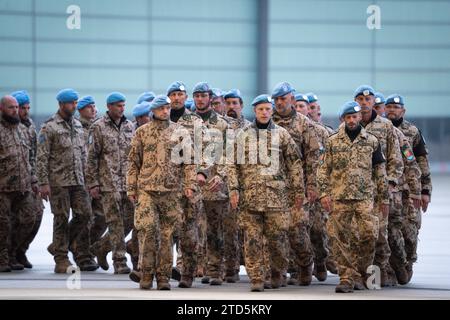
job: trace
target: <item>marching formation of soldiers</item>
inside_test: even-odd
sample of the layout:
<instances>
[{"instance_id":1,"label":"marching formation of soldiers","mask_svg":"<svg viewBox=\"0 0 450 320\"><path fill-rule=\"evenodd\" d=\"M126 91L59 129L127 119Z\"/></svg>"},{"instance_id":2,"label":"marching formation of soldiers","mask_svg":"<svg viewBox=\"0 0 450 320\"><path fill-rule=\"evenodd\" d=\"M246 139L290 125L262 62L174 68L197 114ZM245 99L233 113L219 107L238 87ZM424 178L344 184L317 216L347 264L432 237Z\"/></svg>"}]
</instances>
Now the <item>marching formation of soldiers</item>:
<instances>
[{"instance_id":1,"label":"marching formation of soldiers","mask_svg":"<svg viewBox=\"0 0 450 320\"><path fill-rule=\"evenodd\" d=\"M53 239L47 249L55 261L54 273L66 273L72 265L69 254L80 271L109 270L107 254L112 252L114 274L126 274L143 289L151 289L155 279L157 290L170 290L170 278L177 279L179 288L191 288L197 276L203 284L218 285L238 282L240 266L244 265L251 283L251 291L262 291L292 285L309 286L314 275L320 281L326 281L328 272L338 274L340 281L335 291L344 293L370 288L371 269L379 273L382 287L407 284L412 278L422 213L427 211L432 191L427 148L419 129L405 119L405 99L397 93L386 98L368 85L360 86L338 112L342 124L335 130L322 123L320 105L316 94L299 94L287 81L277 84L270 95L262 94L253 99L254 122L244 119L242 95L236 88L224 93L205 82L196 83L189 100L186 87L180 80L169 85L165 95L144 92L133 109L134 123L124 116L127 100L120 92L112 92L106 99L107 112L98 118L94 98L90 96L80 98L74 89L64 89L57 94L58 111L42 125L38 135L34 123L29 117L30 99L26 91L17 91L1 98L0 106L0 273L32 267L25 253L39 230L44 207L43 200L49 201L53 217ZM176 267L172 266L174 245L178 253ZM132 270L127 263L127 252L131 258Z\"/></svg>"}]
</instances>

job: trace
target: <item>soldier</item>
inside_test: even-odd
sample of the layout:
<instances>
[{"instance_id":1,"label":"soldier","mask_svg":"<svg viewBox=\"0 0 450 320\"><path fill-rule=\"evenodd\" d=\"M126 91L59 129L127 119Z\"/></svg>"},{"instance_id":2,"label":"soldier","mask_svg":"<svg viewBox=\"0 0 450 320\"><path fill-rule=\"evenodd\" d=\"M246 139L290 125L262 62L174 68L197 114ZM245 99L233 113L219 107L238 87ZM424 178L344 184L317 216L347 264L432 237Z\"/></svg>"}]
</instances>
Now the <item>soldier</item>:
<instances>
[{"instance_id":1,"label":"soldier","mask_svg":"<svg viewBox=\"0 0 450 320\"><path fill-rule=\"evenodd\" d=\"M383 94L379 92L375 92L375 101L373 109L374 109L379 116L384 118L386 117L385 108L385 99Z\"/></svg>"},{"instance_id":2,"label":"soldier","mask_svg":"<svg viewBox=\"0 0 450 320\"><path fill-rule=\"evenodd\" d=\"M128 198L126 194L126 176L130 146L134 131L133 124L123 115L126 99L124 95L118 92L113 92L106 99L108 110L105 115L93 124L90 132L86 179L92 198L101 200L108 229L107 233L98 241L92 245L92 251L97 257L98 263L104 270L108 270L109 266L106 258L109 251L113 253L114 274L127 274L131 272L127 265L125 239L132 229L133 225L134 205Z\"/></svg>"},{"instance_id":3,"label":"soldier","mask_svg":"<svg viewBox=\"0 0 450 320\"><path fill-rule=\"evenodd\" d=\"M195 164L183 164L172 158L176 147L188 132L179 124L172 123L169 119L170 111L170 99L164 95L158 95L150 105L155 118L147 125L139 129L134 137L129 155L129 166L127 176L127 195L133 203L137 200L135 226L138 231L139 245L139 260L142 277L140 284L140 289L148 289L152 287L153 278L156 277L158 290L170 290L169 282L171 271L172 259L173 235L181 221L182 210L181 205L181 191L189 199L193 198L196 179Z\"/></svg>"},{"instance_id":4,"label":"soldier","mask_svg":"<svg viewBox=\"0 0 450 320\"><path fill-rule=\"evenodd\" d=\"M392 94L386 100L386 110L388 119L392 121L393 125L402 131L407 138L412 147L413 153L419 166L421 173L421 210L426 213L430 201L432 189L431 177L428 159L428 151L426 147L425 141L419 129L414 125L403 118L405 111L404 102L404 98L397 94ZM407 263L408 282L411 280L413 272L413 263L417 261L417 247L418 235L421 224L421 214L420 209L416 209L408 191L404 189L403 194L403 209L404 223L403 234L405 241L405 249L407 253L408 265Z\"/></svg>"},{"instance_id":5,"label":"soldier","mask_svg":"<svg viewBox=\"0 0 450 320\"><path fill-rule=\"evenodd\" d=\"M418 210L420 207L421 193L421 185L420 181L421 173L408 139L398 128L394 127L398 138L404 166L404 171L403 175L399 181L399 190L392 194L392 201L389 214L388 232L388 237L390 248L392 252L390 258L390 264L395 274L390 269L391 281L394 285L398 280L398 283L403 285L409 282L407 268L408 262L405 247L405 240L403 233L404 217L402 211L403 203L402 198L403 192L408 192L410 198L415 209Z\"/></svg>"},{"instance_id":6,"label":"soldier","mask_svg":"<svg viewBox=\"0 0 450 320\"><path fill-rule=\"evenodd\" d=\"M0 158L1 162L0 171L0 272L9 272L12 270L23 270L25 266L16 260L16 254L21 244L21 240L26 238L32 231L35 218L35 202L31 194L33 192L37 192L37 182L36 177L32 175L31 162L32 158L30 140L27 128L20 123L20 118L18 114L19 106L17 100L12 96L7 96L1 97L0 104Z\"/></svg>"},{"instance_id":7,"label":"soldier","mask_svg":"<svg viewBox=\"0 0 450 320\"><path fill-rule=\"evenodd\" d=\"M80 115L79 120L83 127L85 148L87 153L90 128L95 120L96 108L94 98L91 96L85 96L79 100L77 105L77 109ZM94 243L98 241L105 232L107 228L104 214L102 206L100 199L94 199L90 197L91 206L92 210L92 218L90 231L89 238L90 241L89 246ZM85 163L84 168L86 169L87 165ZM86 241L86 237L81 240Z\"/></svg>"},{"instance_id":8,"label":"soldier","mask_svg":"<svg viewBox=\"0 0 450 320\"><path fill-rule=\"evenodd\" d=\"M314 202L308 203L310 239L314 254L314 268L313 273L319 281L325 281L327 277L327 268L326 263L331 264L328 260L329 251L327 246L328 242L328 238L326 228L326 223L328 216L321 206L320 202L317 198ZM301 114L311 119L314 126L314 130L317 136L320 145L319 154L322 155L325 151L326 142L329 136L329 132L324 124L320 123L320 116L318 116L320 106L316 106L310 107L308 96L300 93L295 94L296 104L296 110ZM288 284L296 284L291 277ZM313 100L318 98L314 95Z\"/></svg>"},{"instance_id":9,"label":"soldier","mask_svg":"<svg viewBox=\"0 0 450 320\"><path fill-rule=\"evenodd\" d=\"M239 209L231 209L228 215L225 216L223 221L224 233L224 255L225 277L225 281L229 283L233 283L239 280L239 276L242 248L242 235L239 228L238 221ZM243 100L240 91L237 89L233 89L224 94L226 119L229 123L233 136L227 135L227 144L232 146L235 138L239 131L251 125L251 122L245 119L242 112L243 108Z\"/></svg>"},{"instance_id":10,"label":"soldier","mask_svg":"<svg viewBox=\"0 0 450 320\"><path fill-rule=\"evenodd\" d=\"M227 121L215 112L211 107L212 94L211 89L206 82L201 82L194 85L193 96L196 107L196 112L201 118L212 138L210 143L204 153L203 162L207 163L204 171L208 180L207 182L204 176L199 182L203 197L203 203L206 216L207 228L207 244L206 248L207 256L207 268L206 275L202 279L202 283L209 283L212 285L222 285L223 237L223 218L229 214L228 188L224 182L225 177L218 169L218 164L222 160L224 148L224 142L228 125Z\"/></svg>"},{"instance_id":11,"label":"soldier","mask_svg":"<svg viewBox=\"0 0 450 320\"><path fill-rule=\"evenodd\" d=\"M340 127L338 133L331 136L328 140L325 153L320 162L317 179L320 191L320 200L323 207L330 214L327 226L332 250L337 263L340 282L335 291L342 293L353 292L353 289L365 289L359 286L359 279L365 275L365 268L372 263L375 252L375 245L378 233L378 216L373 214L373 194L377 191L382 213L387 214L389 207L389 199L387 182L383 156L379 142L360 125L361 117L361 108L357 102L349 101L342 106L340 114L346 124ZM376 178L374 182L372 175ZM355 223L351 223L354 218ZM351 242L356 239L356 243Z\"/></svg>"},{"instance_id":12,"label":"soldier","mask_svg":"<svg viewBox=\"0 0 450 320\"><path fill-rule=\"evenodd\" d=\"M307 95L309 104L308 105L308 114L309 118L325 127L329 134L330 135L335 133L333 128L330 126L322 123L321 116L321 107L319 103L318 98L314 93L311 92L306 94Z\"/></svg>"},{"instance_id":13,"label":"soldier","mask_svg":"<svg viewBox=\"0 0 450 320\"><path fill-rule=\"evenodd\" d=\"M226 105L224 97L224 93L221 89L217 88L212 88L211 90L212 94L212 98L211 103L212 109L217 113L222 116L225 116L226 112Z\"/></svg>"},{"instance_id":14,"label":"soldier","mask_svg":"<svg viewBox=\"0 0 450 320\"><path fill-rule=\"evenodd\" d=\"M30 108L30 99L26 91L17 91L10 94L17 99L19 106L19 116L22 124L27 127L30 140L31 154L30 160L32 176L36 176L36 164L37 142L37 136L36 127L33 121L29 116ZM26 252L37 234L41 224L44 207L42 199L38 193L33 192L32 195L35 205L34 214L34 221L33 228L29 234L23 239L23 241L19 246L16 253L17 262L21 264L26 268L32 268L32 264L27 260Z\"/></svg>"},{"instance_id":15,"label":"soldier","mask_svg":"<svg viewBox=\"0 0 450 320\"><path fill-rule=\"evenodd\" d=\"M288 266L286 251L291 206L288 200L288 192L295 190L295 206L300 210L302 206L305 191L300 153L296 144L293 139L285 129L274 124L271 118L273 112L270 95L260 95L253 100L255 119L253 124L240 131L236 139L237 143L236 161L228 166L228 184L231 191L230 201L233 210L240 204L241 210L239 220L244 233L245 266L251 281L251 291L263 291L266 271L271 270L271 280L273 289L282 285L282 272L286 270ZM266 239L269 255L269 265L264 265L264 239Z\"/></svg>"},{"instance_id":16,"label":"soldier","mask_svg":"<svg viewBox=\"0 0 450 320\"><path fill-rule=\"evenodd\" d=\"M91 215L91 208L88 194L85 188L84 167L86 154L83 128L80 122L72 116L75 112L78 98L78 93L72 89L63 89L55 96L59 104L59 110L51 118L46 121L39 132L37 154L37 173L41 197L46 200L50 199L50 204L53 215L53 240L48 252L53 252L55 263L54 273L65 273L71 265L68 256L68 249L72 251L76 263L82 271L94 271L99 267L92 258L89 249L89 241L85 239L81 240L81 237L89 237L89 231ZM70 208L72 211L72 218L69 223Z\"/></svg>"},{"instance_id":17,"label":"soldier","mask_svg":"<svg viewBox=\"0 0 450 320\"><path fill-rule=\"evenodd\" d=\"M287 130L297 144L303 158L303 167L308 203L313 203L318 198L317 193L316 174L319 155L319 151L321 147L312 122L306 117L296 112L293 107L295 100L293 89L289 83L283 82L276 85L272 93L272 97L275 103L275 111L273 117L273 122ZM294 279L297 275L300 285L309 285L312 279L313 253L310 240L309 231L309 213L306 207L298 211L293 207L289 234L290 248L295 251L295 269L298 269L298 274L294 273Z\"/></svg>"},{"instance_id":18,"label":"soldier","mask_svg":"<svg viewBox=\"0 0 450 320\"><path fill-rule=\"evenodd\" d=\"M394 130L394 126L387 120L377 115L373 107L375 100L375 92L372 87L366 85L362 85L355 90L354 95L354 99L361 107L361 113L362 117L361 124L366 131L374 135L379 141L383 155L386 157L386 170L389 187L389 195L398 191L398 181L401 177L403 173L403 163L399 145ZM380 228L376 248L374 264L380 267L381 275L381 286L386 286L391 285L387 272L389 264L389 258L391 253L388 240L388 215L382 215L378 209L380 206L376 204L374 212L378 215Z\"/></svg>"},{"instance_id":19,"label":"soldier","mask_svg":"<svg viewBox=\"0 0 450 320\"><path fill-rule=\"evenodd\" d=\"M197 269L202 271L206 265L206 234L200 237L202 231L199 225L200 214L203 212L200 189L196 184L194 191L194 195L191 200L182 195L181 203L183 212L181 226L179 230L179 254L177 265L180 265L181 273L181 278L179 284L179 288L191 288L195 275L199 273ZM200 117L185 107L185 104L187 100L186 87L184 83L180 81L175 81L167 88L167 95L171 101L170 104L170 121L178 124L187 130L192 142L197 142L198 134L203 135L206 129ZM204 180L203 172L198 174L197 179ZM195 158L195 149L192 153ZM177 272L173 272L174 277Z\"/></svg>"}]
</instances>

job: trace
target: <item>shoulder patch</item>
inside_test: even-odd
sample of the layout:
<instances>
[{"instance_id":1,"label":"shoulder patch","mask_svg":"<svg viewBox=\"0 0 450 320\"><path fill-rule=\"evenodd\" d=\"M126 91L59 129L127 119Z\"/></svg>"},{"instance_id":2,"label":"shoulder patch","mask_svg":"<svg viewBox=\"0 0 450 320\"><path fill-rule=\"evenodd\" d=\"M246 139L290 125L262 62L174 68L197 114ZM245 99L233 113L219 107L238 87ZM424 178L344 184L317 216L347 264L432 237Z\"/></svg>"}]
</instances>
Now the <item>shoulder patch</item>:
<instances>
[{"instance_id":1,"label":"shoulder patch","mask_svg":"<svg viewBox=\"0 0 450 320\"><path fill-rule=\"evenodd\" d=\"M413 152L406 143L401 147L401 151L403 155L408 161L412 161L415 160L415 157Z\"/></svg>"}]
</instances>

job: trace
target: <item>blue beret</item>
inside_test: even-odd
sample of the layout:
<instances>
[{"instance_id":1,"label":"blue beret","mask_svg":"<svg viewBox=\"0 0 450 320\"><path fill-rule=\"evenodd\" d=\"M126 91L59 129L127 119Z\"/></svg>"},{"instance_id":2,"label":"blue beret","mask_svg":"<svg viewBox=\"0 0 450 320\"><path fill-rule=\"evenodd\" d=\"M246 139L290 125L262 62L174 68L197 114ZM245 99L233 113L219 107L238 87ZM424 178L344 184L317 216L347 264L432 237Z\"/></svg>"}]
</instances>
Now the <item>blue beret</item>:
<instances>
[{"instance_id":1,"label":"blue beret","mask_svg":"<svg viewBox=\"0 0 450 320\"><path fill-rule=\"evenodd\" d=\"M385 104L398 104L404 106L404 100L403 96L402 96L398 94L392 94L386 98L386 100Z\"/></svg>"},{"instance_id":2,"label":"blue beret","mask_svg":"<svg viewBox=\"0 0 450 320\"><path fill-rule=\"evenodd\" d=\"M150 105L150 110L153 110L171 103L170 97L169 99L168 96L164 95L157 95Z\"/></svg>"},{"instance_id":3,"label":"blue beret","mask_svg":"<svg viewBox=\"0 0 450 320\"><path fill-rule=\"evenodd\" d=\"M295 100L298 101L304 101L308 103L309 103L309 97L307 95L299 93L295 94Z\"/></svg>"},{"instance_id":4,"label":"blue beret","mask_svg":"<svg viewBox=\"0 0 450 320\"><path fill-rule=\"evenodd\" d=\"M215 98L223 97L224 96L224 92L221 89L217 88L213 88L211 89L212 93L212 97Z\"/></svg>"},{"instance_id":5,"label":"blue beret","mask_svg":"<svg viewBox=\"0 0 450 320\"><path fill-rule=\"evenodd\" d=\"M71 89L63 89L58 93L56 97L57 101L62 103L69 102L77 101L79 97L79 95L75 90Z\"/></svg>"},{"instance_id":6,"label":"blue beret","mask_svg":"<svg viewBox=\"0 0 450 320\"><path fill-rule=\"evenodd\" d=\"M227 92L224 96L225 99L232 98L238 98L242 99L241 93L239 89L231 89L231 90Z\"/></svg>"},{"instance_id":7,"label":"blue beret","mask_svg":"<svg viewBox=\"0 0 450 320\"><path fill-rule=\"evenodd\" d=\"M17 101L19 105L20 106L31 103L30 102L30 99L27 92L24 90L20 90L22 91L16 91L10 94L17 100Z\"/></svg>"},{"instance_id":8,"label":"blue beret","mask_svg":"<svg viewBox=\"0 0 450 320\"><path fill-rule=\"evenodd\" d=\"M272 103L273 101L270 95L266 94L261 94L263 95L260 95L255 98L254 99L251 104L255 107L260 104L265 103Z\"/></svg>"},{"instance_id":9,"label":"blue beret","mask_svg":"<svg viewBox=\"0 0 450 320\"><path fill-rule=\"evenodd\" d=\"M118 102L125 102L126 100L126 98L122 93L118 92L113 92L109 94L107 98L107 104L110 104Z\"/></svg>"},{"instance_id":10,"label":"blue beret","mask_svg":"<svg viewBox=\"0 0 450 320\"><path fill-rule=\"evenodd\" d=\"M193 90L193 94L199 92L210 92L211 90L211 89L208 83L204 82L200 82L195 85Z\"/></svg>"},{"instance_id":11,"label":"blue beret","mask_svg":"<svg viewBox=\"0 0 450 320\"><path fill-rule=\"evenodd\" d=\"M342 106L339 113L339 118L340 118L348 114L352 114L361 111L361 107L360 106L357 102L353 101L349 101L342 105Z\"/></svg>"},{"instance_id":12,"label":"blue beret","mask_svg":"<svg viewBox=\"0 0 450 320\"><path fill-rule=\"evenodd\" d=\"M87 106L91 104L95 104L94 98L91 96L86 96L82 98L78 101L77 108L77 110L80 110Z\"/></svg>"},{"instance_id":13,"label":"blue beret","mask_svg":"<svg viewBox=\"0 0 450 320\"><path fill-rule=\"evenodd\" d=\"M354 94L354 98L355 98L360 95L368 96L369 95L375 95L375 91L374 90L371 86L367 85L361 85L355 90Z\"/></svg>"},{"instance_id":14,"label":"blue beret","mask_svg":"<svg viewBox=\"0 0 450 320\"><path fill-rule=\"evenodd\" d=\"M190 110L194 107L195 109L194 100L189 98L190 99L186 99L184 107Z\"/></svg>"},{"instance_id":15,"label":"blue beret","mask_svg":"<svg viewBox=\"0 0 450 320\"><path fill-rule=\"evenodd\" d=\"M375 105L382 104L384 104L385 103L385 99L383 94L379 92L375 92Z\"/></svg>"},{"instance_id":16,"label":"blue beret","mask_svg":"<svg viewBox=\"0 0 450 320\"><path fill-rule=\"evenodd\" d=\"M137 104L140 104L145 101L148 102L153 102L151 101L155 98L155 94L154 93L150 91L151 92L145 92L143 93L138 97Z\"/></svg>"},{"instance_id":17,"label":"blue beret","mask_svg":"<svg viewBox=\"0 0 450 320\"><path fill-rule=\"evenodd\" d=\"M272 98L280 97L293 92L296 90L287 82L281 82L276 85L272 92Z\"/></svg>"},{"instance_id":18,"label":"blue beret","mask_svg":"<svg viewBox=\"0 0 450 320\"><path fill-rule=\"evenodd\" d=\"M167 96L168 96L173 92L178 91L182 91L186 92L186 87L183 82L179 81L176 81L171 84L170 85L167 89Z\"/></svg>"},{"instance_id":19,"label":"blue beret","mask_svg":"<svg viewBox=\"0 0 450 320\"><path fill-rule=\"evenodd\" d=\"M308 98L309 103L317 102L318 100L318 99L317 95L311 92L306 94Z\"/></svg>"},{"instance_id":20,"label":"blue beret","mask_svg":"<svg viewBox=\"0 0 450 320\"><path fill-rule=\"evenodd\" d=\"M132 113L134 117L144 116L145 115L149 115L150 111L150 103L146 101L144 101L134 106L133 109Z\"/></svg>"}]
</instances>

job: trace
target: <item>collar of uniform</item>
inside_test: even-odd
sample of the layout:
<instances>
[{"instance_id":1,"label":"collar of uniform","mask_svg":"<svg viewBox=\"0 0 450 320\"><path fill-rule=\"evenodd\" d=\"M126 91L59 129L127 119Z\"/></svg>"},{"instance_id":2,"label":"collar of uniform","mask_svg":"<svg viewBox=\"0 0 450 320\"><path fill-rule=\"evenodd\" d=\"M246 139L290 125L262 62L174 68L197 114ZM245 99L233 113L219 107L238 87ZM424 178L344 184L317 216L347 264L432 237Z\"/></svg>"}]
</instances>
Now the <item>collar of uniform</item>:
<instances>
[{"instance_id":1,"label":"collar of uniform","mask_svg":"<svg viewBox=\"0 0 450 320\"><path fill-rule=\"evenodd\" d=\"M21 118L21 123L27 127L28 129L32 124L31 120L30 122L31 119L29 118L25 120L22 120Z\"/></svg>"},{"instance_id":2,"label":"collar of uniform","mask_svg":"<svg viewBox=\"0 0 450 320\"><path fill-rule=\"evenodd\" d=\"M272 119L270 119L269 122L267 129L267 130L271 130L275 128L275 125ZM256 123L256 119L254 119L251 126L252 128L257 129L259 130Z\"/></svg>"},{"instance_id":3,"label":"collar of uniform","mask_svg":"<svg viewBox=\"0 0 450 320\"><path fill-rule=\"evenodd\" d=\"M58 123L62 123L66 122L64 123L72 124L73 122L73 117L70 118L70 120L66 120L58 113L60 112L56 112L56 113L54 117L55 121Z\"/></svg>"},{"instance_id":4,"label":"collar of uniform","mask_svg":"<svg viewBox=\"0 0 450 320\"><path fill-rule=\"evenodd\" d=\"M339 128L338 132L337 136L338 135L340 139L348 139L351 143L351 141L346 132L345 129L346 127L344 122ZM359 134L353 142L354 143L360 139L367 139L368 137L367 131L365 130L363 126L361 126L361 130Z\"/></svg>"},{"instance_id":5,"label":"collar of uniform","mask_svg":"<svg viewBox=\"0 0 450 320\"><path fill-rule=\"evenodd\" d=\"M126 121L127 119L124 114L120 120L119 125L116 124L111 117L110 117L108 112L106 112L104 116L104 117L108 123L109 121L110 123L120 127L120 125Z\"/></svg>"},{"instance_id":6,"label":"collar of uniform","mask_svg":"<svg viewBox=\"0 0 450 320\"><path fill-rule=\"evenodd\" d=\"M82 126L86 128L90 126L92 123L92 121L86 119L80 116L78 119L82 125Z\"/></svg>"},{"instance_id":7,"label":"collar of uniform","mask_svg":"<svg viewBox=\"0 0 450 320\"><path fill-rule=\"evenodd\" d=\"M21 122L20 121L16 124L14 124L10 123L1 117L1 114L0 116L0 121L4 127L11 128L17 127Z\"/></svg>"},{"instance_id":8,"label":"collar of uniform","mask_svg":"<svg viewBox=\"0 0 450 320\"><path fill-rule=\"evenodd\" d=\"M403 117L402 117L397 120L392 120L393 125L398 128L403 122L404 118L403 120Z\"/></svg>"}]
</instances>

